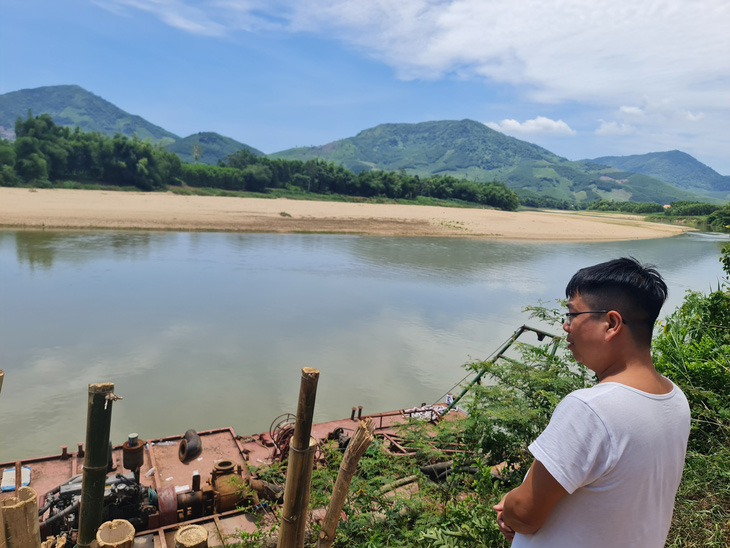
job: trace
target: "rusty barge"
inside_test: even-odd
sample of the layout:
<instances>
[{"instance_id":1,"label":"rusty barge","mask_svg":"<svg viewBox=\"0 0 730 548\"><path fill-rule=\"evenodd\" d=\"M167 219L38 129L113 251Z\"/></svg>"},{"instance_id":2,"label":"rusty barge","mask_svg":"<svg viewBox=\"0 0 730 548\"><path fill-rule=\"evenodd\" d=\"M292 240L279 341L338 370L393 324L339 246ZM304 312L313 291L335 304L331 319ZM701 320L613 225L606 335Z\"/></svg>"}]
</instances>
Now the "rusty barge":
<instances>
[{"instance_id":1,"label":"rusty barge","mask_svg":"<svg viewBox=\"0 0 730 548\"><path fill-rule=\"evenodd\" d=\"M253 475L257 468L287 461L295 430L295 416L287 413L276 418L267 432L242 437L229 427L144 440L136 433L131 433L124 444L93 449L106 460L94 469L103 484L103 521L124 520L134 527L134 548L165 548L175 546L175 535L181 528L194 525L205 529L210 547L240 544L242 532L255 533L264 525L274 523L283 497L282 486L267 482ZM2 487L0 494L0 506L24 486L30 486L37 495L40 537L75 540L78 534L81 509L82 481L89 472L90 448L78 443L74 451L63 445L58 454L1 463ZM517 338L525 332L535 332L540 342L547 336L553 340L553 354L560 339L541 330L522 325L509 340L485 362L485 368L475 376L456 398L449 393L445 402L373 414L363 414L362 407L353 407L348 418L311 425L310 439L318 445L333 442L344 448L361 422L369 418L383 450L395 455L413 454L398 432L400 427L414 419L431 422L460 419L466 415L456 405L474 383L480 382L490 364L501 358ZM91 446L91 440L87 427L87 446ZM0 369L0 391L4 375Z\"/></svg>"},{"instance_id":2,"label":"rusty barge","mask_svg":"<svg viewBox=\"0 0 730 548\"><path fill-rule=\"evenodd\" d=\"M133 524L136 530L134 547L164 548L174 546L173 538L180 525L197 524L208 530L209 547L240 543L240 531L252 533L258 530L262 516L270 512L281 500L281 487L250 477L249 468L280 462L287 457L289 439L293 432L293 415L285 414L274 420L269 431L249 436L239 436L229 427L146 440L142 440L134 433L122 445L112 446L109 458L105 496L105 520L124 519ZM81 477L85 456L83 444L78 444L74 451L63 445L58 454L0 464L0 471L13 488L0 492L0 500L15 495L15 485L30 485L38 495L41 537L71 534L78 528L78 512L81 495ZM398 435L397 428L413 417L429 420L440 418L448 405L435 404L383 413L364 415L361 408L353 408L349 418L312 425L311 436L320 443L332 440L343 442L352 434L361 419L371 418L385 449L394 454L408 454L409 450ZM453 410L451 417L463 416L462 412Z\"/></svg>"}]
</instances>

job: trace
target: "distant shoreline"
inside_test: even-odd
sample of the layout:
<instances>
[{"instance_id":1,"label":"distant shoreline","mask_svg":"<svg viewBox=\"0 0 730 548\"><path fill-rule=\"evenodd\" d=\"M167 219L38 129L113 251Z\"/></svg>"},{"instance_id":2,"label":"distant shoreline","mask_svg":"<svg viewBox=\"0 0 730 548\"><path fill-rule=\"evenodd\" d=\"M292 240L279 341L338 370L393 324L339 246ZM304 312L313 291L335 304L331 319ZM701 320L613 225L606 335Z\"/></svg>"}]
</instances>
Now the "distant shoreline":
<instances>
[{"instance_id":1,"label":"distant shoreline","mask_svg":"<svg viewBox=\"0 0 730 548\"><path fill-rule=\"evenodd\" d=\"M92 229L243 232L254 233L323 233L418 237L468 237L513 240L552 241L612 241L669 237L690 230L686 227L645 222L639 216L591 212L541 211L508 212L495 210L412 205L308 201L277 199L195 196L182 196L169 193L120 192L91 190L7 188L0 186L0 229Z\"/></svg>"}]
</instances>

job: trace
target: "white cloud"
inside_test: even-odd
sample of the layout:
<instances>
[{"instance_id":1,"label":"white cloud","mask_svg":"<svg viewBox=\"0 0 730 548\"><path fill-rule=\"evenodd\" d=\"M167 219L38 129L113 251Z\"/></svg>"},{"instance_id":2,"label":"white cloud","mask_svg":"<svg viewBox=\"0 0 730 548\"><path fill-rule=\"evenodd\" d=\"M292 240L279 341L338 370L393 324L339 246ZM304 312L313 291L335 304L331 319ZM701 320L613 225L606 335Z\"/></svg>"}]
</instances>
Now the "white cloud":
<instances>
[{"instance_id":1,"label":"white cloud","mask_svg":"<svg viewBox=\"0 0 730 548\"><path fill-rule=\"evenodd\" d=\"M274 28L281 32L314 34L341 43L392 68L400 79L436 79L456 77L514 86L514 96L523 101L588 107L606 119L595 132L600 135L645 135L694 143L695 148L714 149L713 156L727 157L726 129L730 121L730 34L730 3L726 0L614 0L605 3L592 0L398 0L137 0L94 0L112 9L141 10L157 15L163 22L190 33L220 36L242 31L265 31ZM505 121L498 124L505 131L528 132L528 122L511 124Z\"/></svg>"},{"instance_id":2,"label":"white cloud","mask_svg":"<svg viewBox=\"0 0 730 548\"><path fill-rule=\"evenodd\" d=\"M684 115L687 121L693 122L697 122L702 120L706 117L705 116L703 112L700 112L696 114L689 111L685 111Z\"/></svg>"},{"instance_id":3,"label":"white cloud","mask_svg":"<svg viewBox=\"0 0 730 548\"><path fill-rule=\"evenodd\" d=\"M569 135L575 135L577 132L562 120L552 120L543 116L539 116L534 119L526 121L522 123L513 119L507 119L503 120L499 123L489 122L485 124L492 129L511 135L540 134Z\"/></svg>"},{"instance_id":4,"label":"white cloud","mask_svg":"<svg viewBox=\"0 0 730 548\"><path fill-rule=\"evenodd\" d=\"M630 106L621 106L619 110L621 113L629 116L640 117L644 115L644 110L638 107Z\"/></svg>"},{"instance_id":5,"label":"white cloud","mask_svg":"<svg viewBox=\"0 0 730 548\"><path fill-rule=\"evenodd\" d=\"M608 122L604 120L600 120L601 124L594 132L598 135L627 135L636 133L636 128L628 124L616 122Z\"/></svg>"},{"instance_id":6,"label":"white cloud","mask_svg":"<svg viewBox=\"0 0 730 548\"><path fill-rule=\"evenodd\" d=\"M196 34L219 35L238 30L254 30L275 27L292 32L308 32L334 37L393 67L401 78L437 79L449 74L465 77L481 77L514 85L527 84L524 91L535 101L557 102L574 100L607 106L660 100L669 96L686 109L730 108L730 94L726 94L730 45L730 3L725 0L656 0L649 2L626 0L598 3L591 0L563 0L559 3L540 0L399 0L269 0L95 0L115 11L124 6L153 13L171 26ZM628 106L625 114L638 114L641 108Z\"/></svg>"}]
</instances>

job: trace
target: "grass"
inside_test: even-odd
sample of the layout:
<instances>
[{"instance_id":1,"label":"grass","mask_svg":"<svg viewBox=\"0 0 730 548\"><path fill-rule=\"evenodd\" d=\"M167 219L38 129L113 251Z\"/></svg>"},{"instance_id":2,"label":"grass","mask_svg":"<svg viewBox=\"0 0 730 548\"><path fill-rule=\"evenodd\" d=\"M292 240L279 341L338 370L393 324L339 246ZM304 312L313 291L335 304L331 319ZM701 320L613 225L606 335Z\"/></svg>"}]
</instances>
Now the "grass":
<instances>
[{"instance_id":1,"label":"grass","mask_svg":"<svg viewBox=\"0 0 730 548\"><path fill-rule=\"evenodd\" d=\"M688 453L683 477L676 499L672 525L666 544L666 548L727 548L730 544L730 448L721 445L716 452L708 454L693 452Z\"/></svg>"}]
</instances>

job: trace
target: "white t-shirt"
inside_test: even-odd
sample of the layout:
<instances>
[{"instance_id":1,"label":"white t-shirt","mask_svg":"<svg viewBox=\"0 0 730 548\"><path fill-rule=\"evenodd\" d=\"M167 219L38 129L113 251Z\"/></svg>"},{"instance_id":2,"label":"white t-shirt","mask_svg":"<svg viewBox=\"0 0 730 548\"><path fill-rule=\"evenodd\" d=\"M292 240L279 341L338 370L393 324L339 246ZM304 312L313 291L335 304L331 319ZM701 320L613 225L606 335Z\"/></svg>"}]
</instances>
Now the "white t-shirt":
<instances>
[{"instance_id":1,"label":"white t-shirt","mask_svg":"<svg viewBox=\"0 0 730 548\"><path fill-rule=\"evenodd\" d=\"M647 393L618 383L607 382L573 392L558 404L547 428L528 448L569 494L560 500L540 530L533 535L516 534L512 547L569 548L663 548L668 534L675 497L682 474L690 425L690 410L685 396L676 385L670 393L659 395Z\"/></svg>"}]
</instances>

